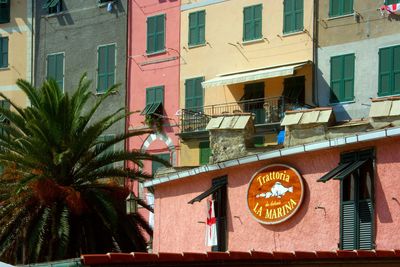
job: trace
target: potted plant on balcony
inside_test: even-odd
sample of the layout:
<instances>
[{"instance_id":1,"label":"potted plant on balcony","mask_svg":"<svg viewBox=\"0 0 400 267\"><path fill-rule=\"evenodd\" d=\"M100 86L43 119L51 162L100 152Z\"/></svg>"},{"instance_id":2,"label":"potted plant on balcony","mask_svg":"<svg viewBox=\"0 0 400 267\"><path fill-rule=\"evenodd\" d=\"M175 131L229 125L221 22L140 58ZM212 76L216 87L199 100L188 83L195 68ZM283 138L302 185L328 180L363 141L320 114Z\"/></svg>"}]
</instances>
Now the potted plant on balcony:
<instances>
[{"instance_id":1,"label":"potted plant on balcony","mask_svg":"<svg viewBox=\"0 0 400 267\"><path fill-rule=\"evenodd\" d=\"M161 132L162 130L162 126L163 120L161 116L155 113L151 114L149 114L145 115L145 123L148 127L152 128L158 132Z\"/></svg>"}]
</instances>

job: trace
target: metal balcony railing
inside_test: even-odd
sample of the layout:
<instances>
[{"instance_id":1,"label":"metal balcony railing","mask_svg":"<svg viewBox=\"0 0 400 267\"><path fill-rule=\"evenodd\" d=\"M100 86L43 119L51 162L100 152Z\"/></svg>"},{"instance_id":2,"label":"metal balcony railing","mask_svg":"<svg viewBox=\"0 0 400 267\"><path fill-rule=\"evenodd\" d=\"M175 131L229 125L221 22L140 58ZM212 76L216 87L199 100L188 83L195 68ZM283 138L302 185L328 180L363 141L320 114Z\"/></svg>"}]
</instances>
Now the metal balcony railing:
<instances>
[{"instance_id":1,"label":"metal balcony railing","mask_svg":"<svg viewBox=\"0 0 400 267\"><path fill-rule=\"evenodd\" d=\"M264 98L247 100L222 104L211 105L189 109L183 109L182 112L181 121L182 133L192 132L204 130L213 115L220 115L224 114L249 112L255 115L254 124L258 124L279 123L284 115L285 111L301 108L306 108L306 105L300 105L288 100L281 96L282 97Z\"/></svg>"}]
</instances>

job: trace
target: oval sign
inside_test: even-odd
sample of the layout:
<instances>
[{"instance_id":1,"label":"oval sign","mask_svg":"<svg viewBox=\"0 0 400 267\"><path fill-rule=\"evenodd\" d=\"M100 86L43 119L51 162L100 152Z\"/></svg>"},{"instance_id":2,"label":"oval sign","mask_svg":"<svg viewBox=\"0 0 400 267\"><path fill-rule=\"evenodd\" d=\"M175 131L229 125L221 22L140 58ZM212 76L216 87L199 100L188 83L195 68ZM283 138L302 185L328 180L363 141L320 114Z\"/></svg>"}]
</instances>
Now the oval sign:
<instances>
[{"instance_id":1,"label":"oval sign","mask_svg":"<svg viewBox=\"0 0 400 267\"><path fill-rule=\"evenodd\" d=\"M268 166L255 174L249 183L247 195L247 203L249 210L254 218L261 223L266 224L277 224L288 220L297 211L301 204L304 190L302 178L298 172L293 168L289 166L281 164L275 164Z\"/></svg>"}]
</instances>

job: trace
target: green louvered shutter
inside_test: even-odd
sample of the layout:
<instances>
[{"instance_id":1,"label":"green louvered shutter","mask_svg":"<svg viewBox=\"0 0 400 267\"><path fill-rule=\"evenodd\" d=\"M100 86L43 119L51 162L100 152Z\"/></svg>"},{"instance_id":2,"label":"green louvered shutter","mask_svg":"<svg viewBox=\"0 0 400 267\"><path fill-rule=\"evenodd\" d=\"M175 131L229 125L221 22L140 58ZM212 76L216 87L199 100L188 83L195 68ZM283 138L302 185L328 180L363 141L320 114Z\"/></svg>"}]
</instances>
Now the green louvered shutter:
<instances>
[{"instance_id":1,"label":"green louvered shutter","mask_svg":"<svg viewBox=\"0 0 400 267\"><path fill-rule=\"evenodd\" d=\"M391 79L392 74L393 64L392 47L388 47L390 48L383 48L379 50L379 88L378 95L381 96L389 95L391 94L392 82L392 77Z\"/></svg>"},{"instance_id":2,"label":"green louvered shutter","mask_svg":"<svg viewBox=\"0 0 400 267\"><path fill-rule=\"evenodd\" d=\"M243 27L243 41L245 41L252 40L253 38L253 34L252 34L254 30L253 27L253 7L245 7L243 11L244 16Z\"/></svg>"},{"instance_id":3,"label":"green louvered shutter","mask_svg":"<svg viewBox=\"0 0 400 267\"><path fill-rule=\"evenodd\" d=\"M115 55L115 47L114 43L113 45L100 46L98 49L98 76L97 93L104 93L107 89L115 84L115 70L116 66Z\"/></svg>"},{"instance_id":4,"label":"green louvered shutter","mask_svg":"<svg viewBox=\"0 0 400 267\"><path fill-rule=\"evenodd\" d=\"M155 87L151 87L146 89L146 105L154 103L159 103L157 102L163 103L164 101L164 86L159 86Z\"/></svg>"},{"instance_id":5,"label":"green louvered shutter","mask_svg":"<svg viewBox=\"0 0 400 267\"><path fill-rule=\"evenodd\" d=\"M209 159L211 155L210 141L206 141L204 142L200 142L199 145L200 153L199 157L199 161L200 165L205 165L209 163Z\"/></svg>"},{"instance_id":6,"label":"green louvered shutter","mask_svg":"<svg viewBox=\"0 0 400 267\"><path fill-rule=\"evenodd\" d=\"M154 161L152 161L152 175L154 175L158 169L163 168L164 166L164 165L158 162ZM165 153L163 154L157 154L153 156L155 156L162 159L167 161L170 162L171 162L170 159L170 155L169 153Z\"/></svg>"},{"instance_id":7,"label":"green louvered shutter","mask_svg":"<svg viewBox=\"0 0 400 267\"><path fill-rule=\"evenodd\" d=\"M330 4L329 15L331 17L339 16L340 12L340 4L341 0L330 0Z\"/></svg>"},{"instance_id":8,"label":"green louvered shutter","mask_svg":"<svg viewBox=\"0 0 400 267\"><path fill-rule=\"evenodd\" d=\"M355 201L342 201L341 206L341 223L340 227L341 237L341 249L346 250L351 250L356 248L357 239L356 230L356 205Z\"/></svg>"},{"instance_id":9,"label":"green louvered shutter","mask_svg":"<svg viewBox=\"0 0 400 267\"><path fill-rule=\"evenodd\" d=\"M5 23L9 23L10 21L10 1L12 0L0 0L0 24Z\"/></svg>"},{"instance_id":10,"label":"green louvered shutter","mask_svg":"<svg viewBox=\"0 0 400 267\"><path fill-rule=\"evenodd\" d=\"M150 17L148 18L147 19L147 53L152 53L157 50L156 49L155 45L156 41L156 36L155 32L156 26L156 17Z\"/></svg>"},{"instance_id":11,"label":"green louvered shutter","mask_svg":"<svg viewBox=\"0 0 400 267\"><path fill-rule=\"evenodd\" d=\"M203 89L200 83L204 81L204 77L196 77L198 78L188 79L185 82L185 109L186 109L194 111L201 111L203 108Z\"/></svg>"},{"instance_id":12,"label":"green louvered shutter","mask_svg":"<svg viewBox=\"0 0 400 267\"><path fill-rule=\"evenodd\" d=\"M205 12L204 10L202 11L194 12L189 14L189 45L194 46L192 45L197 45L204 44L205 42Z\"/></svg>"},{"instance_id":13,"label":"green louvered shutter","mask_svg":"<svg viewBox=\"0 0 400 267\"><path fill-rule=\"evenodd\" d=\"M354 82L355 62L355 56L354 54L350 54L348 55L344 55L343 58L343 91L341 95L341 101L350 101L354 100Z\"/></svg>"},{"instance_id":14,"label":"green louvered shutter","mask_svg":"<svg viewBox=\"0 0 400 267\"><path fill-rule=\"evenodd\" d=\"M0 37L0 68L7 68L8 66L8 37Z\"/></svg>"},{"instance_id":15,"label":"green louvered shutter","mask_svg":"<svg viewBox=\"0 0 400 267\"><path fill-rule=\"evenodd\" d=\"M165 15L163 14L147 18L147 53L153 53L163 51L165 50Z\"/></svg>"},{"instance_id":16,"label":"green louvered shutter","mask_svg":"<svg viewBox=\"0 0 400 267\"><path fill-rule=\"evenodd\" d=\"M303 4L303 0L293 0L295 1L294 12L294 27L293 31L299 31L303 30L304 26L303 25L303 20L304 13L303 8L304 10Z\"/></svg>"},{"instance_id":17,"label":"green louvered shutter","mask_svg":"<svg viewBox=\"0 0 400 267\"><path fill-rule=\"evenodd\" d=\"M399 3L400 1L400 0L385 0L385 4L387 5L396 4L394 3Z\"/></svg>"},{"instance_id":18,"label":"green louvered shutter","mask_svg":"<svg viewBox=\"0 0 400 267\"><path fill-rule=\"evenodd\" d=\"M262 36L262 6L261 4L253 7L254 16L254 20L253 25L254 23L253 30L253 39L260 39Z\"/></svg>"},{"instance_id":19,"label":"green louvered shutter","mask_svg":"<svg viewBox=\"0 0 400 267\"><path fill-rule=\"evenodd\" d=\"M57 83L60 89L63 90L64 88L64 83L63 85L64 79L64 54L62 53L57 53L59 54L48 55L47 58L47 79L54 79Z\"/></svg>"},{"instance_id":20,"label":"green louvered shutter","mask_svg":"<svg viewBox=\"0 0 400 267\"><path fill-rule=\"evenodd\" d=\"M400 46L397 46L393 47L393 90L393 94L400 94Z\"/></svg>"},{"instance_id":21,"label":"green louvered shutter","mask_svg":"<svg viewBox=\"0 0 400 267\"><path fill-rule=\"evenodd\" d=\"M361 200L359 203L359 214L358 219L359 223L358 224L359 228L358 233L359 231L358 242L359 240L358 248L361 249L367 250L372 249L374 249L373 244L373 212L372 201L370 200Z\"/></svg>"},{"instance_id":22,"label":"green louvered shutter","mask_svg":"<svg viewBox=\"0 0 400 267\"><path fill-rule=\"evenodd\" d=\"M354 13L353 12L353 0L330 0L330 4L329 15L331 17L341 16Z\"/></svg>"},{"instance_id":23,"label":"green louvered shutter","mask_svg":"<svg viewBox=\"0 0 400 267\"><path fill-rule=\"evenodd\" d=\"M284 33L288 33L293 31L294 27L293 11L294 3L295 0L284 0Z\"/></svg>"},{"instance_id":24,"label":"green louvered shutter","mask_svg":"<svg viewBox=\"0 0 400 267\"><path fill-rule=\"evenodd\" d=\"M343 6L343 11L341 15L352 14L353 12L353 0L342 0Z\"/></svg>"},{"instance_id":25,"label":"green louvered shutter","mask_svg":"<svg viewBox=\"0 0 400 267\"><path fill-rule=\"evenodd\" d=\"M343 57L339 56L335 57L331 57L331 79L330 83L331 87L331 98L330 103L340 102L341 98L341 94L342 88L341 90L342 85L343 61Z\"/></svg>"},{"instance_id":26,"label":"green louvered shutter","mask_svg":"<svg viewBox=\"0 0 400 267\"><path fill-rule=\"evenodd\" d=\"M157 16L157 21L156 38L156 51L161 51L165 50L165 15L159 15L161 16Z\"/></svg>"},{"instance_id":27,"label":"green louvered shutter","mask_svg":"<svg viewBox=\"0 0 400 267\"><path fill-rule=\"evenodd\" d=\"M205 12L204 10L202 11L197 12L198 18L198 26L197 24L198 30L198 45L203 44L205 44Z\"/></svg>"}]
</instances>

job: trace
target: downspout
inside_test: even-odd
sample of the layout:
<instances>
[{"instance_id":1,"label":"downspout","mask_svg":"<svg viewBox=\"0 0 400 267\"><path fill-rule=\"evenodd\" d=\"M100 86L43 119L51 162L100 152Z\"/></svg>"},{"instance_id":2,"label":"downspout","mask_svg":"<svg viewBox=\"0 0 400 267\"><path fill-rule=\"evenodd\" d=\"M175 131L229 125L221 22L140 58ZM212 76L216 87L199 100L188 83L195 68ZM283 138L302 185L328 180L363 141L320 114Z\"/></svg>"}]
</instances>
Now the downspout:
<instances>
[{"instance_id":1,"label":"downspout","mask_svg":"<svg viewBox=\"0 0 400 267\"><path fill-rule=\"evenodd\" d=\"M125 81L125 112L129 114L130 108L130 87L131 83L129 77L129 75L131 71L131 61L129 57L131 53L131 46L130 48L131 40L131 36L130 32L131 24L131 12L132 14L130 0L126 0L127 6L127 14L126 37L126 53L125 58L126 56ZM130 115L125 118L125 133L126 135L129 131L129 119ZM124 146L125 151L129 151L129 139L125 139ZM124 162L124 167L126 170L129 166L128 167L128 162L126 159ZM124 185L127 186L127 180Z\"/></svg>"},{"instance_id":2,"label":"downspout","mask_svg":"<svg viewBox=\"0 0 400 267\"><path fill-rule=\"evenodd\" d=\"M36 15L35 17L36 11L35 4L35 0L31 0L31 20L32 18L31 27L31 70L31 85L34 85L35 77L35 42L35 35L36 19Z\"/></svg>"},{"instance_id":3,"label":"downspout","mask_svg":"<svg viewBox=\"0 0 400 267\"><path fill-rule=\"evenodd\" d=\"M313 87L313 99L314 105L319 106L319 101L318 74L318 41L318 28L319 8L319 0L314 0L314 4L313 19L313 63L314 61L313 68L313 76L314 74L313 84L312 89Z\"/></svg>"}]
</instances>

